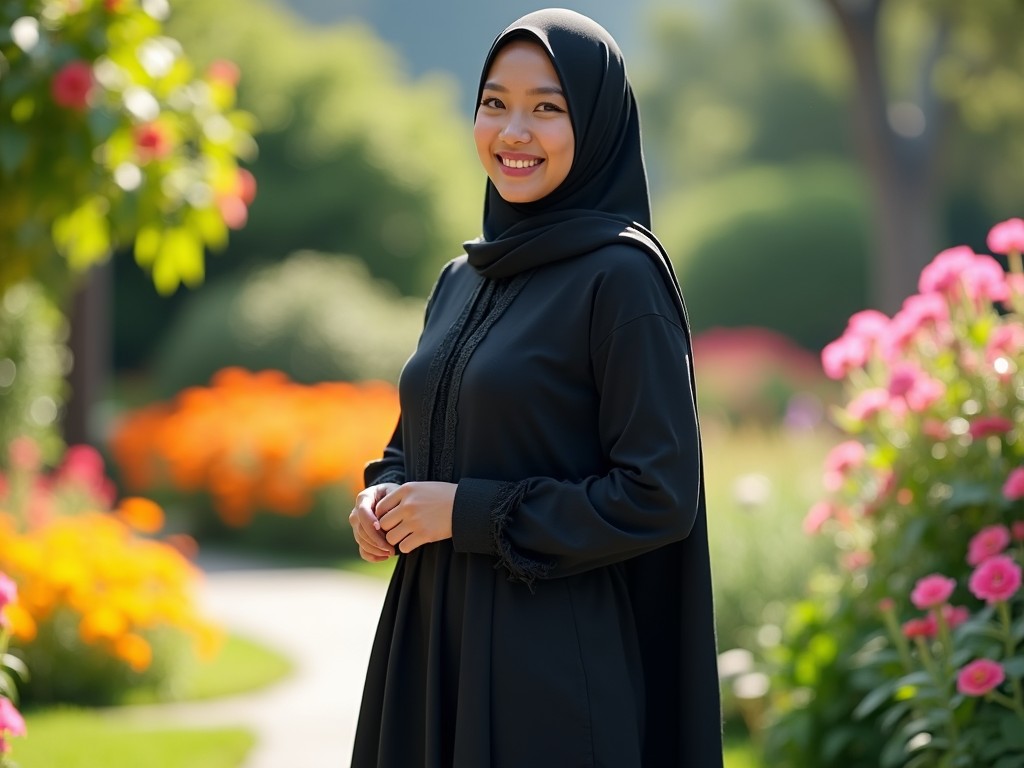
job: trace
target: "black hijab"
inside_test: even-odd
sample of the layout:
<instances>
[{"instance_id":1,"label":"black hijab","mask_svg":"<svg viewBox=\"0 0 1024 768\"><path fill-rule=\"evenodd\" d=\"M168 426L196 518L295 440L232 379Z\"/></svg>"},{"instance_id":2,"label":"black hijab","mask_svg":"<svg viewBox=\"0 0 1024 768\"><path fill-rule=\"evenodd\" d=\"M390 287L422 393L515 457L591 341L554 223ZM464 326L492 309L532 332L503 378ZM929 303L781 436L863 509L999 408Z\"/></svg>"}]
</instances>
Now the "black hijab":
<instances>
[{"instance_id":1,"label":"black hijab","mask_svg":"<svg viewBox=\"0 0 1024 768\"><path fill-rule=\"evenodd\" d=\"M574 161L566 179L548 196L531 203L508 203L487 181L482 238L464 244L470 264L487 278L509 277L541 264L586 253L605 245L626 241L647 249L671 271L665 252L650 231L650 206L636 104L619 47L607 31L588 17L566 9L545 9L524 16L504 30L494 41L484 63L477 93L477 105L495 57L510 41L525 40L539 44L550 58L565 92L575 139ZM674 293L678 293L674 278L670 279Z\"/></svg>"}]
</instances>

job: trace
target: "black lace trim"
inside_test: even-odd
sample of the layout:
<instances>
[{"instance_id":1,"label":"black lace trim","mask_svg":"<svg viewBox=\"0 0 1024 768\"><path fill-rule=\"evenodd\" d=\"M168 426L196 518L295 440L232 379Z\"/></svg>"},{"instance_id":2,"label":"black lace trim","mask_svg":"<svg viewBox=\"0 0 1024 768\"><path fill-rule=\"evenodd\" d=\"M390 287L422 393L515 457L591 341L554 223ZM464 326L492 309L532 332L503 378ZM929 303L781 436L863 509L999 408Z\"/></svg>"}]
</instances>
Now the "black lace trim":
<instances>
[{"instance_id":1,"label":"black lace trim","mask_svg":"<svg viewBox=\"0 0 1024 768\"><path fill-rule=\"evenodd\" d=\"M505 535L505 529L512 515L520 505L527 489L527 481L506 483L499 488L491 513L492 538L495 544L498 560L495 564L495 569L502 566L507 570L509 581L523 581L533 592L533 581L547 577L553 569L553 563L530 558L514 548Z\"/></svg>"}]
</instances>

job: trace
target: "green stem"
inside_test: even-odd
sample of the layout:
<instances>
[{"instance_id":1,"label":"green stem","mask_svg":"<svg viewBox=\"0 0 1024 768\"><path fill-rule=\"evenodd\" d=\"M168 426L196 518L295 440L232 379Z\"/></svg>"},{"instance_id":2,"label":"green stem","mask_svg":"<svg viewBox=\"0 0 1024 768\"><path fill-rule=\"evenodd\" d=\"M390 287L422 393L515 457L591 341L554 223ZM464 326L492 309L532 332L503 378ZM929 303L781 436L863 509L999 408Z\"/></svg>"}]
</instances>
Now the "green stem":
<instances>
[{"instance_id":1,"label":"green stem","mask_svg":"<svg viewBox=\"0 0 1024 768\"><path fill-rule=\"evenodd\" d=\"M1015 648L1012 627L1012 619L1009 604L1005 601L999 601L997 605L1002 625L1005 644L1005 656L1007 660L1013 657ZM1014 709L1024 717L1024 693L1022 689L1020 677L1011 676L1011 685L1013 692Z\"/></svg>"},{"instance_id":2,"label":"green stem","mask_svg":"<svg viewBox=\"0 0 1024 768\"><path fill-rule=\"evenodd\" d=\"M1024 706L1018 701L997 691L993 690L986 694L986 698L999 704L1015 712L1022 719L1024 719Z\"/></svg>"}]
</instances>

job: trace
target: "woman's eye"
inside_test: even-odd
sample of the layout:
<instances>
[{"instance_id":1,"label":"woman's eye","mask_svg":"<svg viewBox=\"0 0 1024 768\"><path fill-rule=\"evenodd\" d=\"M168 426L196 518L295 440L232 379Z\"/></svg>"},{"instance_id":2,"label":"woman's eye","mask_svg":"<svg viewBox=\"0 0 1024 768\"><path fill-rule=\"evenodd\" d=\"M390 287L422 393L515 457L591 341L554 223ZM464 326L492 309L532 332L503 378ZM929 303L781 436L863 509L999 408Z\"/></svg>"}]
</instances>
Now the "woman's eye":
<instances>
[{"instance_id":1,"label":"woman's eye","mask_svg":"<svg viewBox=\"0 0 1024 768\"><path fill-rule=\"evenodd\" d=\"M537 106L537 111L548 112L553 112L564 113L566 110L555 104L546 102L541 104Z\"/></svg>"},{"instance_id":2,"label":"woman's eye","mask_svg":"<svg viewBox=\"0 0 1024 768\"><path fill-rule=\"evenodd\" d=\"M484 107L493 108L503 108L504 106L502 102L498 98L494 97L486 97L481 100L480 106Z\"/></svg>"}]
</instances>

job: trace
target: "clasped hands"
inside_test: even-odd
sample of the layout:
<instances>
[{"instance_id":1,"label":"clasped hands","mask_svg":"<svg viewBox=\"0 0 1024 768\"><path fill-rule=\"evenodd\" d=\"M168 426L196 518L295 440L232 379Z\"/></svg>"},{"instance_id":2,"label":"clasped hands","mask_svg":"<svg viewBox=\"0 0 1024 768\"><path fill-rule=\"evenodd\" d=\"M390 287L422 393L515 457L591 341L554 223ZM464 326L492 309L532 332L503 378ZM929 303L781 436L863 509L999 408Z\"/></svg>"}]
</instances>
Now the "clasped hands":
<instances>
[{"instance_id":1,"label":"clasped hands","mask_svg":"<svg viewBox=\"0 0 1024 768\"><path fill-rule=\"evenodd\" d=\"M402 485L387 483L371 486L359 493L349 517L361 559L371 562L380 562L395 554L395 548L406 554L426 543L452 538L452 512L457 485L452 483L434 482L410 482Z\"/></svg>"}]
</instances>

